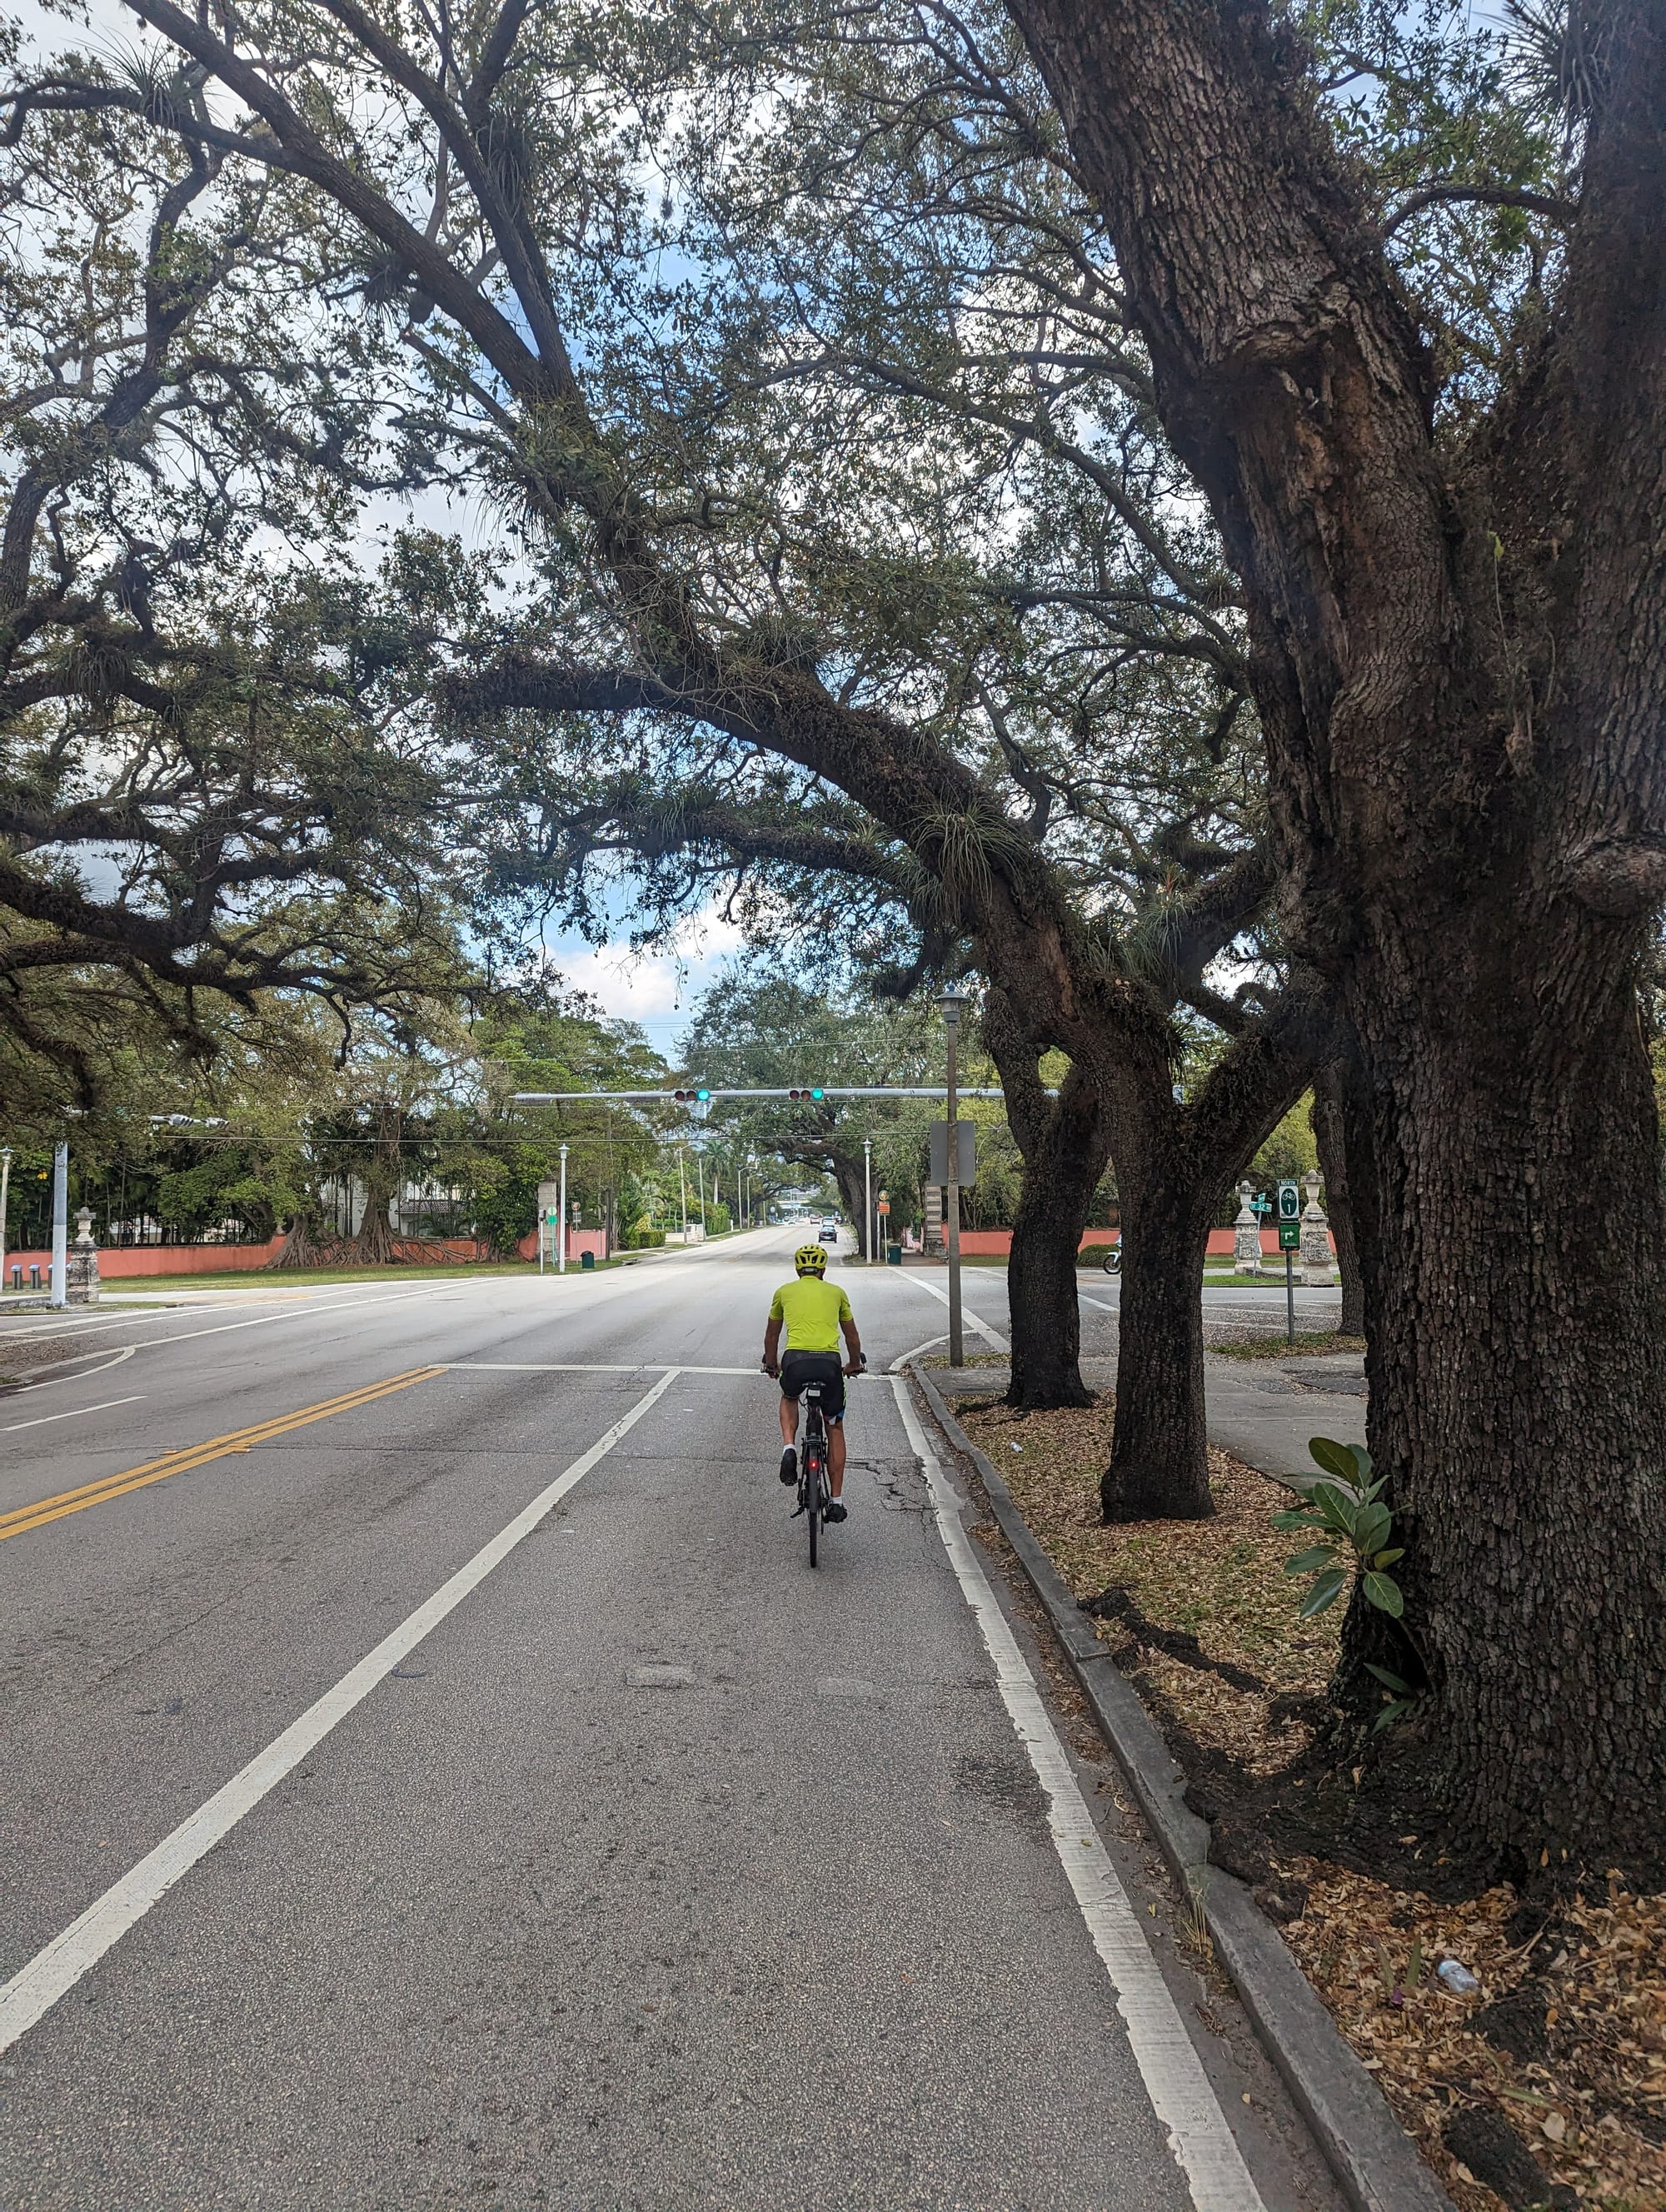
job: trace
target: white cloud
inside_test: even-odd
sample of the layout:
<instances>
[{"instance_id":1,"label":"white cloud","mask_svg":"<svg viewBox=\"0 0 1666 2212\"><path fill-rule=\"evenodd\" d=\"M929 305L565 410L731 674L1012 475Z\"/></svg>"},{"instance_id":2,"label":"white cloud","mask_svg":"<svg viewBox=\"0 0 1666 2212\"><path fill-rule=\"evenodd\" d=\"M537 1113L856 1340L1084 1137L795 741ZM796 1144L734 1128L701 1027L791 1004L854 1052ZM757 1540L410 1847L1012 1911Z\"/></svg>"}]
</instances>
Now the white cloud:
<instances>
[{"instance_id":1,"label":"white cloud","mask_svg":"<svg viewBox=\"0 0 1666 2212\"><path fill-rule=\"evenodd\" d=\"M715 913L708 912L681 925L669 945L646 951L635 951L627 940L593 947L557 943L549 948L561 973L570 988L590 994L609 1016L641 1024L657 1048L669 1051L675 1035L687 1025L694 1002L712 980L722 962L745 943L741 929Z\"/></svg>"}]
</instances>

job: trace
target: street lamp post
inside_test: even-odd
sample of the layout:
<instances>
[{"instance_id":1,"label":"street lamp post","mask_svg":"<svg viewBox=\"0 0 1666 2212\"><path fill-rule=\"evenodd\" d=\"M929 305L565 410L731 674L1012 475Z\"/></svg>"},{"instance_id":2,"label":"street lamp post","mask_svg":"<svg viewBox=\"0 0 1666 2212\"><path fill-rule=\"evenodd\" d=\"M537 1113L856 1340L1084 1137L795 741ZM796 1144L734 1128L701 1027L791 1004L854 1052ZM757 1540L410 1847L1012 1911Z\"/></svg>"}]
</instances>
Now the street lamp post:
<instances>
[{"instance_id":1,"label":"street lamp post","mask_svg":"<svg viewBox=\"0 0 1666 2212\"><path fill-rule=\"evenodd\" d=\"M696 1144L696 1167L701 1224L703 1242L706 1226L706 1204L703 1173L703 1149Z\"/></svg>"},{"instance_id":2,"label":"street lamp post","mask_svg":"<svg viewBox=\"0 0 1666 2212\"><path fill-rule=\"evenodd\" d=\"M0 1291L4 1288L9 1173L13 1151L8 1146L0 1149Z\"/></svg>"},{"instance_id":3,"label":"street lamp post","mask_svg":"<svg viewBox=\"0 0 1666 2212\"><path fill-rule=\"evenodd\" d=\"M557 1256L557 1273L564 1273L566 1265L567 1229L567 1165L569 1146L563 1141L558 1147L559 1171L559 1230L560 1240Z\"/></svg>"},{"instance_id":4,"label":"street lamp post","mask_svg":"<svg viewBox=\"0 0 1666 2212\"><path fill-rule=\"evenodd\" d=\"M957 1054L958 1029L964 1001L963 995L952 988L945 991L939 1002L945 1019L946 1046L946 1121L945 1136L947 1254L949 1301L949 1357L952 1368L964 1365L961 1283L957 1080Z\"/></svg>"},{"instance_id":5,"label":"street lamp post","mask_svg":"<svg viewBox=\"0 0 1666 2212\"><path fill-rule=\"evenodd\" d=\"M681 1193L682 1241L685 1248L688 1242L688 1219L685 1155L685 1147L679 1141L679 1178Z\"/></svg>"},{"instance_id":6,"label":"street lamp post","mask_svg":"<svg viewBox=\"0 0 1666 2212\"><path fill-rule=\"evenodd\" d=\"M865 1164L865 1223L862 1240L865 1249L865 1257L871 1265L874 1257L874 1237L875 1218L873 1209L872 1182L872 1139L864 1137Z\"/></svg>"}]
</instances>

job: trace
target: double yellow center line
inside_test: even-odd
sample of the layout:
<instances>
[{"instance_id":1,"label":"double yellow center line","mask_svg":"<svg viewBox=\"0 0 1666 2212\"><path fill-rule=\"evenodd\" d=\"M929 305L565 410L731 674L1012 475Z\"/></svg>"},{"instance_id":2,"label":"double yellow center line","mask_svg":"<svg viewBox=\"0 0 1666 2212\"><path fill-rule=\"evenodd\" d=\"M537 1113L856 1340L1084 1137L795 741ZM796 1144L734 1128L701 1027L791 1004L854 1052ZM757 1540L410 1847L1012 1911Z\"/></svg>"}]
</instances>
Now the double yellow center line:
<instances>
[{"instance_id":1,"label":"double yellow center line","mask_svg":"<svg viewBox=\"0 0 1666 2212\"><path fill-rule=\"evenodd\" d=\"M353 1409L446 1371L444 1366L429 1364L189 1448L0 1516L0 1541L230 1454L244 1451L310 1423Z\"/></svg>"}]
</instances>

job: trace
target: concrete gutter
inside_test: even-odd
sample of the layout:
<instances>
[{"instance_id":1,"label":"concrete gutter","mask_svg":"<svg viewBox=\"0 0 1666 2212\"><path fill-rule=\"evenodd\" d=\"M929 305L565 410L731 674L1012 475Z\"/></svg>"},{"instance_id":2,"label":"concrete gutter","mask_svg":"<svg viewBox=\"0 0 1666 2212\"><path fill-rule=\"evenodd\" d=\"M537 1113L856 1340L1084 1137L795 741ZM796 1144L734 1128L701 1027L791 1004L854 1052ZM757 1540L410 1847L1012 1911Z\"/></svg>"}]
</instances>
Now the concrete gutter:
<instances>
[{"instance_id":1,"label":"concrete gutter","mask_svg":"<svg viewBox=\"0 0 1666 2212\"><path fill-rule=\"evenodd\" d=\"M1395 2118L1377 2085L1348 2046L1270 1920L1259 1909L1242 1881L1207 1864L1209 1828L1183 1803L1185 1780L1142 1700L1100 1642L1054 1565L1032 1534L994 1465L964 1431L927 1373L909 1365L942 1431L979 1472L994 1519L1018 1556L1171 1871L1186 1893L1199 1896L1218 1958L1354 2212L1454 2212L1454 2208Z\"/></svg>"}]
</instances>

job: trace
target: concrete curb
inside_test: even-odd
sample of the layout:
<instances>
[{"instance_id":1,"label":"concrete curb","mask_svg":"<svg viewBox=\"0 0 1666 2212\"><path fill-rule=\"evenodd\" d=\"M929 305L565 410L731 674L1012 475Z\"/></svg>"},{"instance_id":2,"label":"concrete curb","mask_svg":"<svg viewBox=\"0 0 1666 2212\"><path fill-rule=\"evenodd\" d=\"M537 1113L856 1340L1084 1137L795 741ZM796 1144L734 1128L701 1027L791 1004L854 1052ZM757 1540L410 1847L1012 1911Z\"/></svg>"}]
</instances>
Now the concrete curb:
<instances>
[{"instance_id":1,"label":"concrete curb","mask_svg":"<svg viewBox=\"0 0 1666 2212\"><path fill-rule=\"evenodd\" d=\"M995 1521L1020 1560L1170 1869L1185 1889L1200 1896L1218 1957L1354 2212L1454 2212L1454 2208L1395 2117L1379 2087L1347 2045L1281 1938L1240 1880L1207 1866L1209 1827L1183 1804L1184 1778L1144 1704L1085 1620L1059 1572L1029 1529L997 1468L962 1429L927 1372L910 1365L943 1431L979 1471Z\"/></svg>"}]
</instances>

